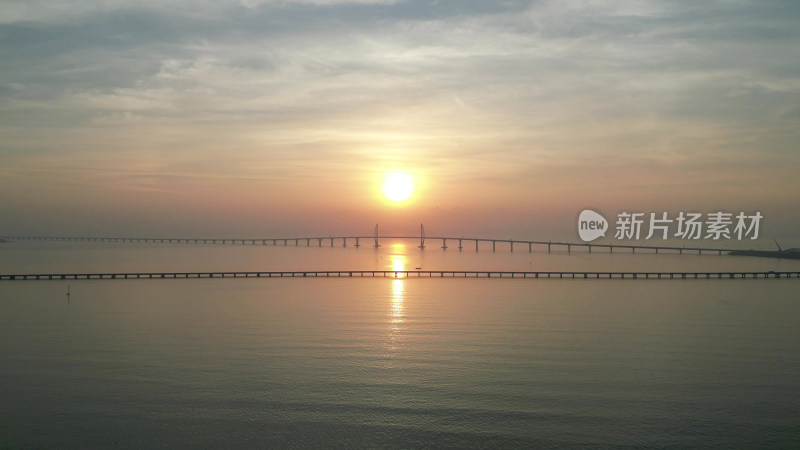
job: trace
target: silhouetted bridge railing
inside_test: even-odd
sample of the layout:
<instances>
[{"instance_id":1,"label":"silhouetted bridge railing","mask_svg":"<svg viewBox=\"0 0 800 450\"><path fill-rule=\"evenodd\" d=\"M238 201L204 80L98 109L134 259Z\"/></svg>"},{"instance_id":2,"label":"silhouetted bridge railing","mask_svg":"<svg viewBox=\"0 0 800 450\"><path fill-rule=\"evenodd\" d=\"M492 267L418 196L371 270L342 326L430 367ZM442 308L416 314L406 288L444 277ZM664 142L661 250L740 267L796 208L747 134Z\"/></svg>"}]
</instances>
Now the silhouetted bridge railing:
<instances>
[{"instance_id":1,"label":"silhouetted bridge railing","mask_svg":"<svg viewBox=\"0 0 800 450\"><path fill-rule=\"evenodd\" d=\"M21 236L5 236L0 238L12 241L26 240L51 241L100 242L108 243L117 242L179 244L211 244L244 245L301 246L330 246L339 245L347 247L349 243L356 247L360 247L362 241L374 241L373 247L380 247L379 240L419 240L419 248L425 248L426 241L441 242L441 249L449 249L448 243L461 250L474 244L475 252L479 251L479 244L491 245L492 252L496 250L498 242L514 253L515 248L527 248L528 252L532 252L534 246L545 247L549 253L553 248L571 251L573 247L584 248L591 253L593 249L606 249L610 252L617 250L630 250L633 254L638 250L679 253L689 252L701 254L706 253L720 254L735 250L731 249L704 247L687 247L648 245L561 242L481 238L410 236L347 236L272 238L149 238L123 237L43 237Z\"/></svg>"},{"instance_id":2,"label":"silhouetted bridge railing","mask_svg":"<svg viewBox=\"0 0 800 450\"><path fill-rule=\"evenodd\" d=\"M0 274L0 280L96 280L119 279L178 279L221 278L319 278L381 277L400 278L503 278L529 279L550 278L563 279L766 279L791 278L800 279L800 271L734 272L609 272L579 271L462 271L392 270L348 270L346 271L275 271L253 272L238 271L232 272L157 272L135 273L77 273L47 274Z\"/></svg>"}]
</instances>

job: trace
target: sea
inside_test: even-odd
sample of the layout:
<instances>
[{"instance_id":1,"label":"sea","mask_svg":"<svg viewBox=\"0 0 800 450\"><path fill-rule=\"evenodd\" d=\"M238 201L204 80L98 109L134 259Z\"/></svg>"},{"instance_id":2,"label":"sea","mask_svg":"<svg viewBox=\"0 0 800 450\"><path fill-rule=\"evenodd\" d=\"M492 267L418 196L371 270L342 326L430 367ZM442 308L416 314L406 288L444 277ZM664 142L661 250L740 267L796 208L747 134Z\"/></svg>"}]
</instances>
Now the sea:
<instances>
[{"instance_id":1,"label":"sea","mask_svg":"<svg viewBox=\"0 0 800 450\"><path fill-rule=\"evenodd\" d=\"M800 448L800 279L545 279L404 277L151 279L0 281L0 448ZM800 261L709 254L629 252L533 247L501 245L442 249L435 241L422 250L415 241L385 241L380 248L300 241L298 246L126 243L21 241L0 243L0 274L60 273L360 270L663 271L800 271Z\"/></svg>"}]
</instances>

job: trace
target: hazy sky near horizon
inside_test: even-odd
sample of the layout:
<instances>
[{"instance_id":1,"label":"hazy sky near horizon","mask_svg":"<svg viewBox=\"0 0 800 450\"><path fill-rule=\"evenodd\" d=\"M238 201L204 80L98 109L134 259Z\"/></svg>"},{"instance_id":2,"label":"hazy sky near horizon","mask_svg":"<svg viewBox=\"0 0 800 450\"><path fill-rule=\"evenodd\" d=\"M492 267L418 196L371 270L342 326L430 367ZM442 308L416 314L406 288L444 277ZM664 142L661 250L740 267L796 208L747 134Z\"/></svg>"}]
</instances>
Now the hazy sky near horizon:
<instances>
[{"instance_id":1,"label":"hazy sky near horizon","mask_svg":"<svg viewBox=\"0 0 800 450\"><path fill-rule=\"evenodd\" d=\"M800 3L792 1L428 1L410 0L66 1L4 0L0 12L0 234L107 234L252 236L369 233L376 222L389 231L409 231L421 221L440 233L528 238L574 235L576 214L587 205L605 211L762 211L766 233L797 238L800 168ZM416 178L415 196L403 206L393 206L379 193L382 177L398 170Z\"/></svg>"}]
</instances>

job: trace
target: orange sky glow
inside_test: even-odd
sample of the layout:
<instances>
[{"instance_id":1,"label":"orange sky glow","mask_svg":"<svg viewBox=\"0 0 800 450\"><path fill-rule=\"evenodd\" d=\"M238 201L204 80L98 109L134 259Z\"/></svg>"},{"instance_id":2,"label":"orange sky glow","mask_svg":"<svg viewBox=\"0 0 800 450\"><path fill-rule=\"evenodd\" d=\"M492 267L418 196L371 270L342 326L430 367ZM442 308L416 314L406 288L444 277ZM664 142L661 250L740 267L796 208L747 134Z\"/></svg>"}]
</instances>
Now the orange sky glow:
<instances>
[{"instance_id":1,"label":"orange sky glow","mask_svg":"<svg viewBox=\"0 0 800 450\"><path fill-rule=\"evenodd\" d=\"M748 4L680 5L670 2L569 6L569 2L456 3L355 1L307 2L198 2L190 15L180 2L109 2L102 11L77 2L57 14L39 2L0 5L4 63L0 71L0 226L1 234L193 236L244 236L370 234L376 222L388 233L413 233L421 222L442 234L498 236L525 239L573 238L576 213L589 206L605 211L762 211L766 235L800 239L796 195L800 191L798 30L781 8ZM382 188L388 173L407 173L415 182L409 200L389 202ZM706 26L710 17L716 17L714 30Z\"/></svg>"}]
</instances>

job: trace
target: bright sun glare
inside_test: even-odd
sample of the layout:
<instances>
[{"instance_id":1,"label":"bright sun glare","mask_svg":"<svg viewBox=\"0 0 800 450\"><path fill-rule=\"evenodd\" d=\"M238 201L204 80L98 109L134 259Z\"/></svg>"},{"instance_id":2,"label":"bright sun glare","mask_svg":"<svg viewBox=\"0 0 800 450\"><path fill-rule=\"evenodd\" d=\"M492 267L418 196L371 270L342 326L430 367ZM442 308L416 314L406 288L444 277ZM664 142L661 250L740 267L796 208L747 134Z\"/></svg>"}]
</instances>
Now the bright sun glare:
<instances>
[{"instance_id":1,"label":"bright sun glare","mask_svg":"<svg viewBox=\"0 0 800 450\"><path fill-rule=\"evenodd\" d=\"M413 180L411 176L407 174L396 173L388 176L383 185L383 190L384 194L388 199L396 202L400 202L408 199L413 192L414 188Z\"/></svg>"}]
</instances>

